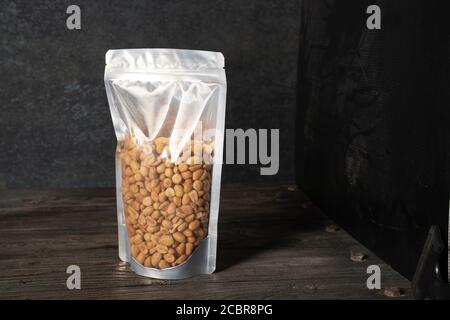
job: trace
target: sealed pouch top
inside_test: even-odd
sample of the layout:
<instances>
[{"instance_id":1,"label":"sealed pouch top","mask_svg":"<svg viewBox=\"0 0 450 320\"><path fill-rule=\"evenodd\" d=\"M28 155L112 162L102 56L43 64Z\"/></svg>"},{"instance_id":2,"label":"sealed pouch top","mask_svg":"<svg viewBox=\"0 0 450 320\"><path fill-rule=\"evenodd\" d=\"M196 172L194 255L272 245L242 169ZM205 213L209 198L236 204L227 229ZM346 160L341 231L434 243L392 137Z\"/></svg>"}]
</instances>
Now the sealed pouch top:
<instances>
[{"instance_id":1,"label":"sealed pouch top","mask_svg":"<svg viewBox=\"0 0 450 320\"><path fill-rule=\"evenodd\" d=\"M224 57L220 52L216 52L193 50L171 49L120 49L116 50L110 50L106 53L105 60L107 66L113 69L140 70L151 69L184 69L191 70L214 69L220 69L224 68Z\"/></svg>"}]
</instances>

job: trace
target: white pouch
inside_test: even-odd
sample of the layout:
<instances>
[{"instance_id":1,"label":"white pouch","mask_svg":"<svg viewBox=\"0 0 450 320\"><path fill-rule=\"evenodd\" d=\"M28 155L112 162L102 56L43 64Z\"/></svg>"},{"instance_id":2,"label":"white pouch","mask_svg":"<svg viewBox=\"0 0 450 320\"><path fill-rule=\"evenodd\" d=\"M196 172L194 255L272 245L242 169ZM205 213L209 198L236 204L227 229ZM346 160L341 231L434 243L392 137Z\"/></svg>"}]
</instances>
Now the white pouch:
<instances>
[{"instance_id":1,"label":"white pouch","mask_svg":"<svg viewBox=\"0 0 450 320\"><path fill-rule=\"evenodd\" d=\"M216 265L217 231L223 146L226 95L226 82L223 54L215 52L167 49L123 49L106 52L105 85L113 123L118 143L116 153L116 174L119 259L130 263L132 269L139 275L162 279L182 279L198 274L213 273Z\"/></svg>"}]
</instances>

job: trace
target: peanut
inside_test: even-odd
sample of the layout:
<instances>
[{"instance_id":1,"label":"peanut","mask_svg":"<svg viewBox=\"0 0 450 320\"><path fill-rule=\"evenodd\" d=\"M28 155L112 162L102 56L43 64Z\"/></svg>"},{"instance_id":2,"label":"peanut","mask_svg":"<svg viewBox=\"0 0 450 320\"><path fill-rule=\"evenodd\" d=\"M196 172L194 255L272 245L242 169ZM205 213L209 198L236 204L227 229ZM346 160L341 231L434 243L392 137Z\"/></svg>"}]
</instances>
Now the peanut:
<instances>
[{"instance_id":1,"label":"peanut","mask_svg":"<svg viewBox=\"0 0 450 320\"><path fill-rule=\"evenodd\" d=\"M166 260L162 259L162 261L161 259L158 265L159 268L162 269L166 268L170 266L168 262Z\"/></svg>"},{"instance_id":2,"label":"peanut","mask_svg":"<svg viewBox=\"0 0 450 320\"><path fill-rule=\"evenodd\" d=\"M175 256L173 254L169 253L168 253L163 256L165 261L168 263L173 263L175 260Z\"/></svg>"},{"instance_id":3,"label":"peanut","mask_svg":"<svg viewBox=\"0 0 450 320\"><path fill-rule=\"evenodd\" d=\"M144 262L144 266L147 267L151 267L152 265L151 261L151 257L147 257Z\"/></svg>"},{"instance_id":4,"label":"peanut","mask_svg":"<svg viewBox=\"0 0 450 320\"><path fill-rule=\"evenodd\" d=\"M159 241L160 241L160 243L168 247L169 247L173 244L174 240L172 236L170 235L165 235L161 237Z\"/></svg>"},{"instance_id":5,"label":"peanut","mask_svg":"<svg viewBox=\"0 0 450 320\"><path fill-rule=\"evenodd\" d=\"M199 198L198 199L198 194L195 190L191 190L193 191L189 192L189 197L191 200L191 201L195 203L198 202Z\"/></svg>"},{"instance_id":6,"label":"peanut","mask_svg":"<svg viewBox=\"0 0 450 320\"><path fill-rule=\"evenodd\" d=\"M203 173L203 170L201 169L197 169L199 170L194 171L192 175L192 178L195 180L199 180L201 177Z\"/></svg>"},{"instance_id":7,"label":"peanut","mask_svg":"<svg viewBox=\"0 0 450 320\"><path fill-rule=\"evenodd\" d=\"M180 174L176 174L172 176L172 182L176 185L178 185L182 180L182 178Z\"/></svg>"},{"instance_id":8,"label":"peanut","mask_svg":"<svg viewBox=\"0 0 450 320\"><path fill-rule=\"evenodd\" d=\"M151 264L155 267L157 267L161 259L162 255L160 253L156 252L151 256Z\"/></svg>"},{"instance_id":9,"label":"peanut","mask_svg":"<svg viewBox=\"0 0 450 320\"><path fill-rule=\"evenodd\" d=\"M140 252L136 258L137 261L142 264L144 263L144 261L146 258L145 254L141 252L141 254Z\"/></svg>"},{"instance_id":10,"label":"peanut","mask_svg":"<svg viewBox=\"0 0 450 320\"><path fill-rule=\"evenodd\" d=\"M181 185L177 184L174 187L175 195L178 197L182 198L184 195L183 187Z\"/></svg>"},{"instance_id":11,"label":"peanut","mask_svg":"<svg viewBox=\"0 0 450 320\"><path fill-rule=\"evenodd\" d=\"M187 243L185 249L186 255L190 255L192 252L194 247L192 243Z\"/></svg>"},{"instance_id":12,"label":"peanut","mask_svg":"<svg viewBox=\"0 0 450 320\"><path fill-rule=\"evenodd\" d=\"M131 254L134 259L145 267L163 269L179 265L187 260L207 234L212 166L201 160L202 152L213 158L213 147L198 141L191 141L191 154L184 154L180 157L181 161L172 162L167 137L159 137L149 142L138 143L131 135L127 135L119 150L121 158L122 176L122 194L125 217L131 248Z\"/></svg>"},{"instance_id":13,"label":"peanut","mask_svg":"<svg viewBox=\"0 0 450 320\"><path fill-rule=\"evenodd\" d=\"M201 191L203 188L203 182L199 180L196 180L193 184L193 188L198 191Z\"/></svg>"},{"instance_id":14,"label":"peanut","mask_svg":"<svg viewBox=\"0 0 450 320\"><path fill-rule=\"evenodd\" d=\"M188 224L185 222L184 222L180 224L177 229L178 231L182 232L187 228Z\"/></svg>"},{"instance_id":15,"label":"peanut","mask_svg":"<svg viewBox=\"0 0 450 320\"><path fill-rule=\"evenodd\" d=\"M200 221L199 220L195 220L191 222L188 227L189 229L189 230L193 231L197 229L200 225Z\"/></svg>"},{"instance_id":16,"label":"peanut","mask_svg":"<svg viewBox=\"0 0 450 320\"><path fill-rule=\"evenodd\" d=\"M185 193L182 197L182 204L185 205L189 204L191 200L191 199L188 193Z\"/></svg>"},{"instance_id":17,"label":"peanut","mask_svg":"<svg viewBox=\"0 0 450 320\"><path fill-rule=\"evenodd\" d=\"M184 243L186 240L185 236L180 232L175 232L173 235L173 237L176 241L180 243Z\"/></svg>"},{"instance_id":18,"label":"peanut","mask_svg":"<svg viewBox=\"0 0 450 320\"><path fill-rule=\"evenodd\" d=\"M170 198L171 198L175 196L175 193L174 189L169 187L169 189L168 187L165 191L165 195Z\"/></svg>"}]
</instances>

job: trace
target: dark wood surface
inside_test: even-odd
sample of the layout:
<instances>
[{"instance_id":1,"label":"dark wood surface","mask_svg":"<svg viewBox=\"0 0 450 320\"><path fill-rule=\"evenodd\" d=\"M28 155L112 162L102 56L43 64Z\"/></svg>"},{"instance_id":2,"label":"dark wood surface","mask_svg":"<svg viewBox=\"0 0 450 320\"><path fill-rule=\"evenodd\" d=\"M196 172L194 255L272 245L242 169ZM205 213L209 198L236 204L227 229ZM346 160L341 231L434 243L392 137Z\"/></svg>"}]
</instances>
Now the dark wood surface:
<instances>
[{"instance_id":1,"label":"dark wood surface","mask_svg":"<svg viewBox=\"0 0 450 320\"><path fill-rule=\"evenodd\" d=\"M2 299L79 299L229 299L384 299L383 290L368 290L366 286L366 267L372 264L380 265L382 273L382 287L396 286L406 290L402 299L410 298L410 283L340 229L337 233L325 233L325 226L331 222L316 208L305 204L306 198L300 191L289 191L287 185L277 186L261 185L257 186L225 185L222 192L219 232L218 269L214 274L201 276L179 281L165 281L149 279L135 275L126 264L119 261L117 254L117 233L115 195L114 189L56 190L12 190L0 192L0 292ZM66 267L73 264L81 267L81 290L67 290L66 285ZM360 264L349 259L352 248L367 253L368 259Z\"/></svg>"}]
</instances>

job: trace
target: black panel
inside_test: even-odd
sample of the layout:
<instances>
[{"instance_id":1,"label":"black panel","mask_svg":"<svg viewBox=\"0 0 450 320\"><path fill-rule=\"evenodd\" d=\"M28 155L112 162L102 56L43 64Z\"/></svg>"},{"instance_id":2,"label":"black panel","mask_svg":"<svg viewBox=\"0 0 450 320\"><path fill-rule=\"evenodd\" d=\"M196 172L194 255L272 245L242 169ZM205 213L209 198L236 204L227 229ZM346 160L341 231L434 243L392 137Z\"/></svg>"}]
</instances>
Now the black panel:
<instances>
[{"instance_id":1,"label":"black panel","mask_svg":"<svg viewBox=\"0 0 450 320\"><path fill-rule=\"evenodd\" d=\"M430 225L438 224L447 237L449 179L449 129L450 125L449 68L450 48L448 20L448 1L410 0L363 1L359 0L331 1L305 0L302 4L300 39L297 142L297 181L326 213L346 228L352 234L407 277L412 277ZM375 3L381 7L382 30L368 30L366 26L366 7Z\"/></svg>"}]
</instances>

